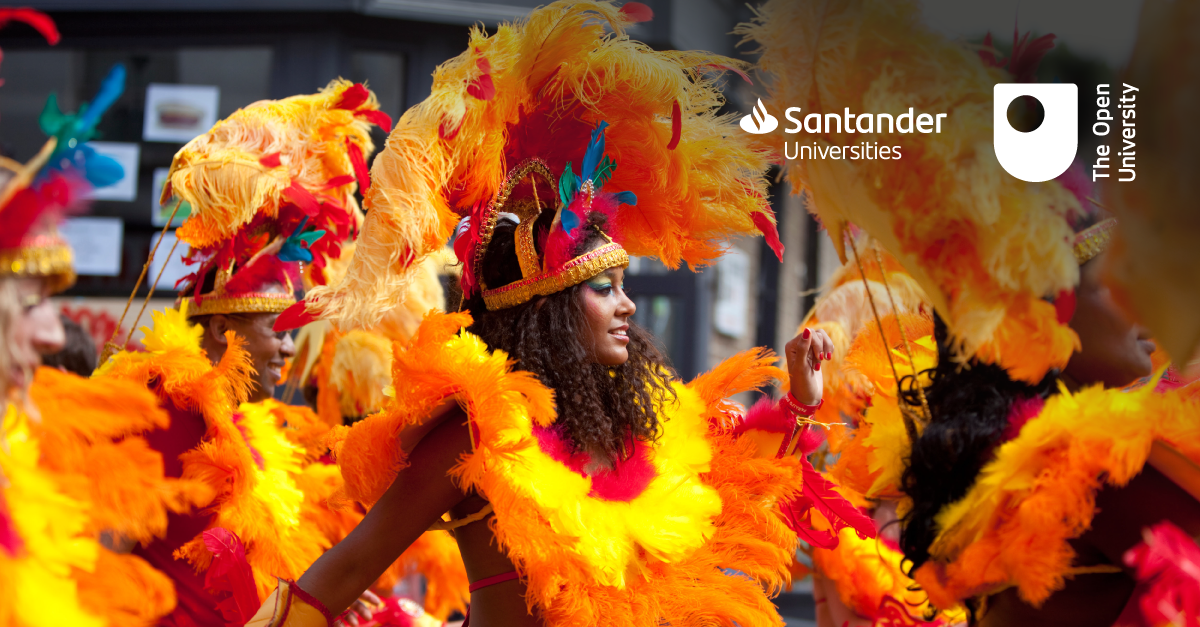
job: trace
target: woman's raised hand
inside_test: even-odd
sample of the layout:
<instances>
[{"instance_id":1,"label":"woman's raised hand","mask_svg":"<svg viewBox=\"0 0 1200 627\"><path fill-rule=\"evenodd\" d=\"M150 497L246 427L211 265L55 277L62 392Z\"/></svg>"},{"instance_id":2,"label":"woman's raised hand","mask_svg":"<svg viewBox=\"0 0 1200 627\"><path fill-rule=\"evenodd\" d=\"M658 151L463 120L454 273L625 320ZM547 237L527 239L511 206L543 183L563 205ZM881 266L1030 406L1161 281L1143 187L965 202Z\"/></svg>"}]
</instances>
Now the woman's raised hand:
<instances>
[{"instance_id":1,"label":"woman's raised hand","mask_svg":"<svg viewBox=\"0 0 1200 627\"><path fill-rule=\"evenodd\" d=\"M790 380L790 392L797 401L806 405L816 405L821 401L823 392L823 378L820 372L822 362L832 358L834 347L832 340L824 330L805 328L786 344L785 353Z\"/></svg>"}]
</instances>

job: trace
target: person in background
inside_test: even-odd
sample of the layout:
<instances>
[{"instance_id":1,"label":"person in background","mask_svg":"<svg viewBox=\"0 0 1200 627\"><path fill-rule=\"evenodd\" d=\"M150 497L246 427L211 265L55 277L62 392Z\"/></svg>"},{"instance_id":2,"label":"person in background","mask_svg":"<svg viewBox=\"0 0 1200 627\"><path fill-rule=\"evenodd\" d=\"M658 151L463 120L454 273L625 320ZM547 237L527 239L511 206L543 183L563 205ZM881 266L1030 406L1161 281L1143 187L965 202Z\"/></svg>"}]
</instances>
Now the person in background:
<instances>
[{"instance_id":1,"label":"person in background","mask_svg":"<svg viewBox=\"0 0 1200 627\"><path fill-rule=\"evenodd\" d=\"M79 324L64 314L60 314L59 317L65 333L65 343L62 349L55 353L43 356L42 361L44 366L58 369L64 372L69 372L84 377L90 377L96 368L98 360L98 354L94 340L88 332Z\"/></svg>"},{"instance_id":2,"label":"person in background","mask_svg":"<svg viewBox=\"0 0 1200 627\"><path fill-rule=\"evenodd\" d=\"M176 233L190 248L187 258L196 270L187 278L176 308L153 313L154 323L143 341L148 352L121 352L101 366L98 376L135 381L155 391L172 416L171 428L150 433L147 440L163 455L168 475L204 481L216 494L200 513L172 517L165 538L132 550L173 578L179 597L179 607L163 624L181 626L238 623L247 619L279 578L295 578L332 543L313 514L319 497L305 493L303 475L324 433L313 429L316 417L307 408L287 406L272 399L286 362L295 354L292 334L271 329L278 315L295 302L302 264L318 264L355 230L363 218L353 194L365 177L364 155L372 153L371 123L389 124L374 95L362 85L338 79L316 94L258 102L239 110L184 146L175 156L162 194L188 202L194 209ZM370 596L358 608L369 617ZM211 572L233 573L237 576L207 576Z\"/></svg>"}]
</instances>

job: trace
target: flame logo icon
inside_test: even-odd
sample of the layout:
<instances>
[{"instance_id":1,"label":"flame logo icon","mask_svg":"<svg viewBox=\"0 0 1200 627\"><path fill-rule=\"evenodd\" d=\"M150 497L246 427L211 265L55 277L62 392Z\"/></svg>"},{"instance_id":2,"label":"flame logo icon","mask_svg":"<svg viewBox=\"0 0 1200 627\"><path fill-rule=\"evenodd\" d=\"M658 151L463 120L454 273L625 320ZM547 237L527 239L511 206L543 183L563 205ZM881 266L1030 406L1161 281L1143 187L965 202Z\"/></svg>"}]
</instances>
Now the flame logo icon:
<instances>
[{"instance_id":1,"label":"flame logo icon","mask_svg":"<svg viewBox=\"0 0 1200 627\"><path fill-rule=\"evenodd\" d=\"M778 127L778 120L767 112L765 106L759 98L757 104L752 110L751 115L744 116L740 121L740 125L743 130L753 134L763 134L768 133L774 130Z\"/></svg>"}]
</instances>

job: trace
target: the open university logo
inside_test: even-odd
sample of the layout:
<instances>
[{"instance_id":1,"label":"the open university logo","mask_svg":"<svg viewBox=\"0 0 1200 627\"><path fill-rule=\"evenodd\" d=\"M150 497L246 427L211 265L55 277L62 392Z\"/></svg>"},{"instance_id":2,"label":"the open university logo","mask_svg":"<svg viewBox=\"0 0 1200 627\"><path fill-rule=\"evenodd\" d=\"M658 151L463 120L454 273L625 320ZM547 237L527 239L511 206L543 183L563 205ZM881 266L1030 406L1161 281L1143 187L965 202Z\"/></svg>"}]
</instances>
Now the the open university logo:
<instances>
[{"instance_id":1,"label":"the open university logo","mask_svg":"<svg viewBox=\"0 0 1200 627\"><path fill-rule=\"evenodd\" d=\"M753 134L764 134L775 130L778 126L778 120L767 112L765 106L759 98L757 104L752 110L752 113L743 117L740 121L740 125L743 130Z\"/></svg>"},{"instance_id":2,"label":"the open university logo","mask_svg":"<svg viewBox=\"0 0 1200 627\"><path fill-rule=\"evenodd\" d=\"M998 161L1005 170L1016 178L1030 182L1041 182L1056 178L1068 169L1076 155L1078 144L1078 90L1075 84L1001 84L994 85L994 148ZM1042 103L1045 114L1042 125L1026 134L1011 127L1007 117L1008 106L1017 98L1026 95L1034 97Z\"/></svg>"}]
</instances>

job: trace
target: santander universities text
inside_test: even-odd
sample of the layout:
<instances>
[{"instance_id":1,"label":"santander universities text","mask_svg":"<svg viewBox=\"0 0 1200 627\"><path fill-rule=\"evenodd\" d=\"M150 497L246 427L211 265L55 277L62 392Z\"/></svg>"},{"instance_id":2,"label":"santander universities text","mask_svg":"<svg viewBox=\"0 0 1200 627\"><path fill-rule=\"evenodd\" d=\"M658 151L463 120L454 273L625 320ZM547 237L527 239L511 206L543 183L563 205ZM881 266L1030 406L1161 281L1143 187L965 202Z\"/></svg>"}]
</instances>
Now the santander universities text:
<instances>
[{"instance_id":1,"label":"santander universities text","mask_svg":"<svg viewBox=\"0 0 1200 627\"><path fill-rule=\"evenodd\" d=\"M940 133L943 121L949 114L943 113L934 114L924 113L916 114L911 106L907 112L894 116L890 114L854 114L846 107L843 114L829 113L808 113L802 120L796 116L803 111L801 107L789 107L785 112L785 118L795 126L783 129L787 133L794 134L802 131L812 134L845 133L849 134L890 133ZM901 159L900 145L880 146L878 142L866 141L847 146L822 146L815 142L811 146L797 142L785 142L784 150L787 160L820 158L856 160L861 159Z\"/></svg>"}]
</instances>

